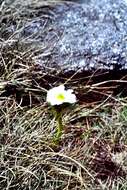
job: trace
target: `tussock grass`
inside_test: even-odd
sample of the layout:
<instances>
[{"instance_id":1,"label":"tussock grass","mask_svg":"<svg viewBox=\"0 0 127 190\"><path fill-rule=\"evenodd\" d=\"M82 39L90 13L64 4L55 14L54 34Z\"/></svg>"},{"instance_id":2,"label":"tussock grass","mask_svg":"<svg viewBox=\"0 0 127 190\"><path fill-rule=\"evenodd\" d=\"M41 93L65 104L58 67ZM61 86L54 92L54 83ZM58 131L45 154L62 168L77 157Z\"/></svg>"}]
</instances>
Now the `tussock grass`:
<instances>
[{"instance_id":1,"label":"tussock grass","mask_svg":"<svg viewBox=\"0 0 127 190\"><path fill-rule=\"evenodd\" d=\"M0 189L3 190L33 190L94 190L127 190L127 100L126 95L123 97L119 95L114 96L113 92L115 87L127 82L125 77L118 80L114 79L99 81L97 77L101 74L95 73L89 77L83 75L78 78L78 72L64 75L49 68L42 68L34 62L37 55L47 56L44 49L49 48L48 55L50 54L50 48L44 45L40 48L40 44L35 47L31 46L29 39L25 39L21 36L21 31L24 25L29 19L32 14L33 18L37 11L29 9L21 4L21 1L14 1L10 4L4 1L0 6L0 98ZM52 138L56 127L56 123L45 100L47 90L53 86L59 85L61 83L66 83L66 85L74 89L78 99L78 103L73 108L65 110L63 117L63 121L65 130L60 142L58 145L53 143ZM13 22L16 29L10 28ZM16 5L20 5L20 12ZM51 15L54 13L51 11Z\"/></svg>"}]
</instances>

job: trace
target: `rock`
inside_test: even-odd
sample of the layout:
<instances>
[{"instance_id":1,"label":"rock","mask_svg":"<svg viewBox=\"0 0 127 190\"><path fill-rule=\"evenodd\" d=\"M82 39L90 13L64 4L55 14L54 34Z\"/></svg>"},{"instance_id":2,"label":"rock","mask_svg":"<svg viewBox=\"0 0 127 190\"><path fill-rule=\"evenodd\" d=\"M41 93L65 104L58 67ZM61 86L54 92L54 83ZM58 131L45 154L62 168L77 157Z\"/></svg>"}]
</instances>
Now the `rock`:
<instances>
[{"instance_id":1,"label":"rock","mask_svg":"<svg viewBox=\"0 0 127 190\"><path fill-rule=\"evenodd\" d=\"M55 30L62 30L62 34L58 42L54 51L57 56L52 59L61 64L67 64L68 69L71 68L82 68L88 70L92 68L99 69L99 68L106 69L119 69L127 67L127 3L121 1L115 0L116 1L110 0L92 0L89 3L80 5L75 4L73 5L62 5L57 7L56 10L58 16L57 17L54 24L57 29Z\"/></svg>"},{"instance_id":2,"label":"rock","mask_svg":"<svg viewBox=\"0 0 127 190\"><path fill-rule=\"evenodd\" d=\"M83 4L73 3L64 3L64 2L49 6L39 6L39 4L33 7L29 5L30 14L26 13L23 13L27 19L25 21L24 25L18 34L14 35L16 40L20 41L20 44L24 43L26 48L34 47L36 49L41 49L37 54L33 56L34 61L38 64L43 67L50 67L54 69L58 68L65 71L81 69L82 70L91 70L95 69L118 70L127 68L127 0L85 0L79 1ZM12 30L16 27L11 25L9 30Z\"/></svg>"}]
</instances>

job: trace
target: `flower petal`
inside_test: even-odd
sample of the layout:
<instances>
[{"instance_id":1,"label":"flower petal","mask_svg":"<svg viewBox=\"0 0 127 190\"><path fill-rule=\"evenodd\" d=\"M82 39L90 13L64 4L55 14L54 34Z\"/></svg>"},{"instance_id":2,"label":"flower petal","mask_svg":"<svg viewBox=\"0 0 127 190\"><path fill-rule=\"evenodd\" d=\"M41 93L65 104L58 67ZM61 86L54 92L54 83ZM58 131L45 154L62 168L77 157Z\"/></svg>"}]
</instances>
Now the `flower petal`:
<instances>
[{"instance_id":1,"label":"flower petal","mask_svg":"<svg viewBox=\"0 0 127 190\"><path fill-rule=\"evenodd\" d=\"M64 85L60 85L60 86L52 88L53 89L50 89L47 93L46 101L52 105L58 105L62 104L66 102L67 103L75 103L76 101L76 97L74 93L73 95L73 90L71 89L65 90L65 89ZM61 97L63 96L64 97L63 99L58 97L62 96Z\"/></svg>"}]
</instances>

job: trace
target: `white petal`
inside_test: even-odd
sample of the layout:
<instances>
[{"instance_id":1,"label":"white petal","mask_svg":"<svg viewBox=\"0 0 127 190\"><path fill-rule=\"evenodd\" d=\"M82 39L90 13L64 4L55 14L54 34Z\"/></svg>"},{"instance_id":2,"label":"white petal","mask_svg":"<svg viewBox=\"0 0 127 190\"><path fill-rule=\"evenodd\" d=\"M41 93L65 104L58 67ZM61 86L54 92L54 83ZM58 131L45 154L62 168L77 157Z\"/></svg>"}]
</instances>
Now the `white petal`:
<instances>
[{"instance_id":1,"label":"white petal","mask_svg":"<svg viewBox=\"0 0 127 190\"><path fill-rule=\"evenodd\" d=\"M63 85L61 85L57 87L56 86L57 90L64 91L65 91L65 86Z\"/></svg>"},{"instance_id":2,"label":"white petal","mask_svg":"<svg viewBox=\"0 0 127 190\"><path fill-rule=\"evenodd\" d=\"M76 101L76 96L73 94L71 94L66 97L66 102L71 103L76 103L77 99Z\"/></svg>"},{"instance_id":3,"label":"white petal","mask_svg":"<svg viewBox=\"0 0 127 190\"><path fill-rule=\"evenodd\" d=\"M68 89L67 92L69 93L73 93L73 89Z\"/></svg>"},{"instance_id":4,"label":"white petal","mask_svg":"<svg viewBox=\"0 0 127 190\"><path fill-rule=\"evenodd\" d=\"M47 92L47 96L46 101L52 105L58 105L62 104L66 102L67 103L75 103L76 101L76 97L74 93L73 95L73 90L71 89L65 90L65 89L64 85L59 85L61 86L55 87L51 89ZM60 94L64 94L62 95L66 98L63 100L56 99L58 98L56 97Z\"/></svg>"}]
</instances>

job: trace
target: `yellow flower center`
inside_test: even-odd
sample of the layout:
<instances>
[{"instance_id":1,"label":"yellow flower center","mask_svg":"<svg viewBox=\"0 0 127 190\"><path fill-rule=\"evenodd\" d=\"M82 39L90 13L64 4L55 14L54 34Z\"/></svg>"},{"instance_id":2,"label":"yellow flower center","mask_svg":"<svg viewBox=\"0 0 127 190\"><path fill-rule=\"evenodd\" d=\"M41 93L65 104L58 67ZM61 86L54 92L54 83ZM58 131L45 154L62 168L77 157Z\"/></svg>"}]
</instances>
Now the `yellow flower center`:
<instances>
[{"instance_id":1,"label":"yellow flower center","mask_svg":"<svg viewBox=\"0 0 127 190\"><path fill-rule=\"evenodd\" d=\"M61 93L62 94L58 94L56 97L57 100L60 101L64 101L65 100L65 96Z\"/></svg>"}]
</instances>

